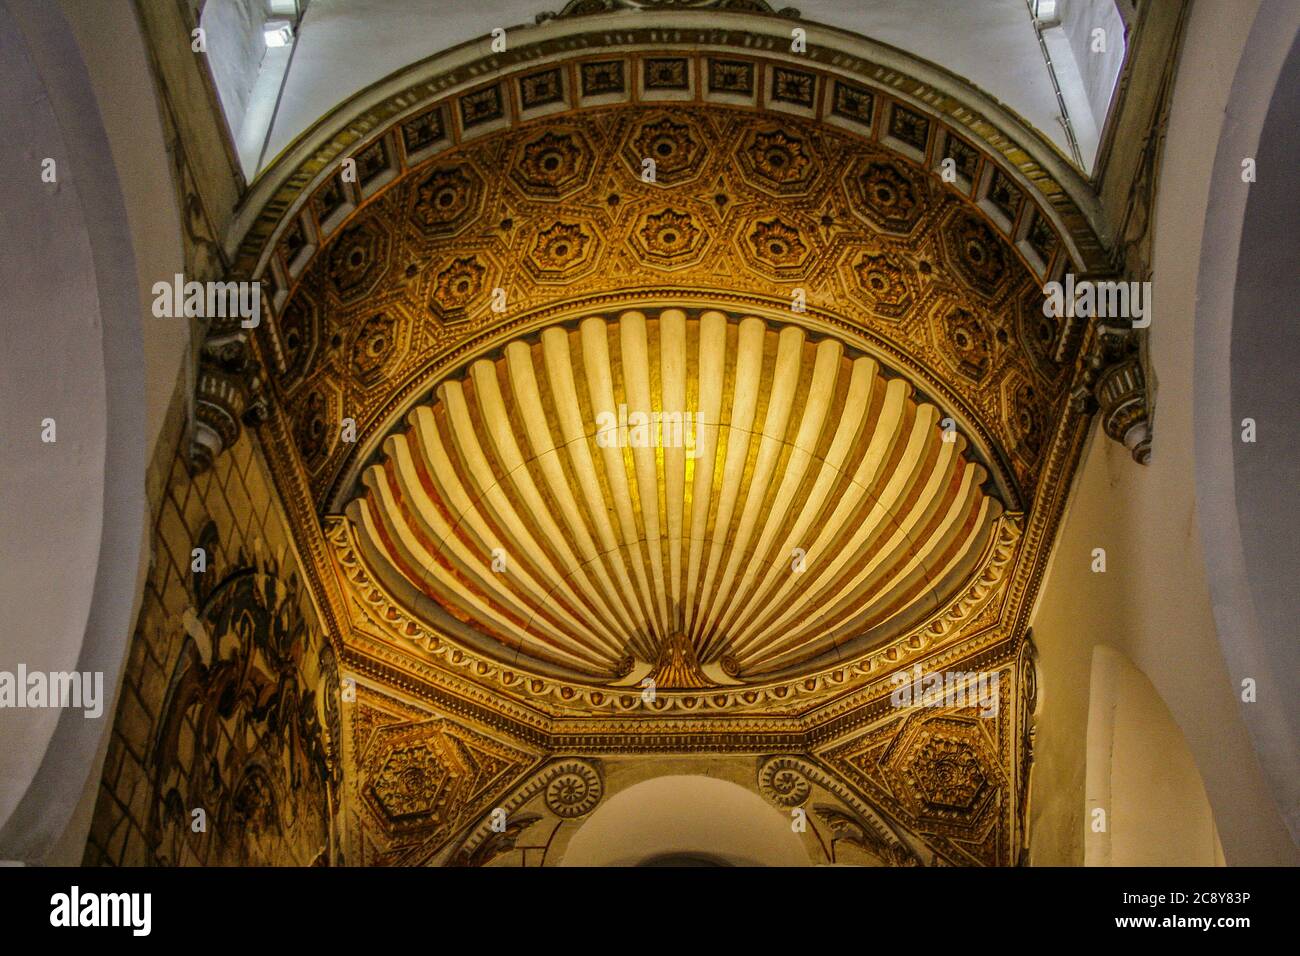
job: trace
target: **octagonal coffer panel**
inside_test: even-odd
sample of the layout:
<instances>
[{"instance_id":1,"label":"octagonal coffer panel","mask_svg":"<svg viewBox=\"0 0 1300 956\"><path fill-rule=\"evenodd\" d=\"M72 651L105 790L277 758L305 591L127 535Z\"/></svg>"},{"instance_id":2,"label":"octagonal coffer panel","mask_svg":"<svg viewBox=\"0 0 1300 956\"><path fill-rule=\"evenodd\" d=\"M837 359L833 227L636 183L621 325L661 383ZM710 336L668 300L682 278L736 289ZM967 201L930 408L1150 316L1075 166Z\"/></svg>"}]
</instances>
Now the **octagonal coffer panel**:
<instances>
[{"instance_id":1,"label":"octagonal coffer panel","mask_svg":"<svg viewBox=\"0 0 1300 956\"><path fill-rule=\"evenodd\" d=\"M348 509L364 559L400 604L444 632L505 663L599 684L630 684L649 676L663 689L735 685L796 674L858 655L926 620L971 577L1003 506L983 490L987 472L969 455L962 435L942 429L939 409L915 398L910 384L832 338L816 340L798 326L666 308L549 327L455 373L384 442L382 460L364 473L365 492Z\"/></svg>"}]
</instances>

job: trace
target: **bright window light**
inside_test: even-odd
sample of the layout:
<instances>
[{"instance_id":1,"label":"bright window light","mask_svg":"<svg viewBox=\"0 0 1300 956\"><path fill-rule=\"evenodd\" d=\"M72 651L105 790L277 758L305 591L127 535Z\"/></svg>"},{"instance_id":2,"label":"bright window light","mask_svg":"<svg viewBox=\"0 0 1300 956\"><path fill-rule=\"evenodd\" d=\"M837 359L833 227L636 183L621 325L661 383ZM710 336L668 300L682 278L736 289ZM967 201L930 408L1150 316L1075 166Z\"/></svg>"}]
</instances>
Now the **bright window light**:
<instances>
[{"instance_id":1,"label":"bright window light","mask_svg":"<svg viewBox=\"0 0 1300 956\"><path fill-rule=\"evenodd\" d=\"M264 38L267 48L277 48L289 45L293 38L293 27L288 21L268 21L264 27Z\"/></svg>"}]
</instances>

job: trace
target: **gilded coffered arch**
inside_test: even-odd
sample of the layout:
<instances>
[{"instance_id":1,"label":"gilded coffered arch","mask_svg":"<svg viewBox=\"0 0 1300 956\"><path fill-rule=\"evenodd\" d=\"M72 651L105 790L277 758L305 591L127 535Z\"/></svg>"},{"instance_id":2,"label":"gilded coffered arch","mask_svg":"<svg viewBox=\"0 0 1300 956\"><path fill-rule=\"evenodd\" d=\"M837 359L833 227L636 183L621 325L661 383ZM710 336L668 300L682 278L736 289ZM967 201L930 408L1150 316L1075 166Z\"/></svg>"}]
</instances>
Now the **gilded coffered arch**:
<instances>
[{"instance_id":1,"label":"gilded coffered arch","mask_svg":"<svg viewBox=\"0 0 1300 956\"><path fill-rule=\"evenodd\" d=\"M953 93L865 62L794 61L775 48L739 50L721 33L693 46L632 31L610 49L595 44L576 17L572 46L541 47L531 62L508 55L362 103L323 140L314 132L267 174L236 259L266 292L264 322L252 333L216 328L208 341L212 378L246 398L245 422L256 424L315 594L341 646L341 665L378 709L353 708L347 748L358 839L381 859L442 860L473 831L459 861L482 863L486 813L551 755L725 754L810 760L840 803L808 805L833 837L887 863L1009 861L1019 853L1028 726L1014 660L1086 422L1077 394L1089 328L1042 314L1043 282L1106 265L1079 183L1046 176L1041 143L1025 145ZM892 674L914 667L994 673L1005 708L992 722L963 706L912 714L891 704ZM627 411L668 414L678 440L635 441ZM925 853L881 835L877 814L930 847Z\"/></svg>"},{"instance_id":2,"label":"gilded coffered arch","mask_svg":"<svg viewBox=\"0 0 1300 956\"><path fill-rule=\"evenodd\" d=\"M759 119L733 107L628 107L547 119L486 136L392 178L326 236L317 217L298 217L271 259L272 313L258 344L276 372L269 383L289 406L313 411L302 421L297 450L320 509L336 510L350 491L359 464L447 365L509 331L538 326L574 311L672 298L753 305L797 323L830 325L886 357L947 405L957 421L977 435L1012 501L1031 493L1053 404L1067 384L1069 359L1081 330L1045 320L1033 299L1048 271L1068 265L1061 241L1018 190L996 193L1019 225L1000 232L995 219L905 155L805 120L769 114ZM318 424L341 401L358 426L352 449ZM363 152L358 171L376 166L363 153L397 154L397 145L382 137ZM658 156L651 174L628 158L642 148ZM1011 190L998 173L987 174L994 187ZM386 386L372 385L381 369ZM1013 244L1014 227L1027 234Z\"/></svg>"}]
</instances>

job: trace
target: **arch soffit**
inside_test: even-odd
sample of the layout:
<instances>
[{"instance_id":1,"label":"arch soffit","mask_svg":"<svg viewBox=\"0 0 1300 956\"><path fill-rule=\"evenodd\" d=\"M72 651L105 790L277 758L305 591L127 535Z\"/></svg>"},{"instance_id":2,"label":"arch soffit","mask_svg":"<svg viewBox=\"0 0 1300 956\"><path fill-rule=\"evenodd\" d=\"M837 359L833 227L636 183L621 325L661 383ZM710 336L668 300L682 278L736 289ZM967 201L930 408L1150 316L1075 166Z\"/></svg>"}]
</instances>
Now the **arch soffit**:
<instances>
[{"instance_id":1,"label":"arch soffit","mask_svg":"<svg viewBox=\"0 0 1300 956\"><path fill-rule=\"evenodd\" d=\"M639 26L624 43L596 45L592 30L569 37L564 44L542 38L511 52L465 64L473 43L434 57L360 94L308 130L255 184L236 229L249 226L237 248L237 274L255 276L270 287L269 308L274 320L315 258L365 206L413 171L488 134L559 112L576 115L593 107L638 103L670 109L681 99L654 99L632 73L644 66L648 50L681 50L663 42L652 44ZM974 89L962 92L1021 133L1027 150L950 91L962 82L896 50L828 30L827 39L876 46L885 65L902 59L932 79L912 79L887 66L840 52L834 63L819 63L820 46L807 59L777 52L729 54L751 65L753 90L749 98L712 91L712 77L705 76L736 36L716 29L675 33L675 42L708 42L707 49L675 54L690 63L691 102L765 111L770 116L813 121L841 134L853 134L935 174L946 152L973 151L969 178L960 176L950 190L978 209L1039 282L1063 273L1104 268L1105 258L1096 230L1095 197L1046 142ZM990 460L1012 507L1018 505L1016 485L992 440L960 395L945 388L944 376L894 353L855 327L859 344L940 397ZM350 466L334 485L326 510L337 510L364 462L418 396L418 388L415 395L386 409L381 427L367 427ZM380 168L340 203L341 211L322 219L317 198L338 188L343 160L361 160L380 152ZM625 90L611 95L584 96L578 63L624 62ZM528 108L522 99L522 81L558 66L562 71L560 103ZM807 78L811 84L807 106L779 99L773 83L781 76ZM501 116L481 124L467 122L467 107L496 96ZM489 348L498 328L457 344L461 355ZM901 127L919 117L925 126L916 145L906 142ZM1017 196L1018 211L999 210L996 195L1009 187ZM530 322L512 315L499 326L517 333ZM754 17L767 32L767 45L776 48L771 17ZM530 324L555 320L554 302ZM814 307L804 321L814 327L822 318ZM416 140L421 126L432 142ZM1049 165L1059 171L1059 182L1046 172ZM493 79L483 83L484 70L493 70ZM614 52L618 59L591 61ZM758 309L782 304L753 302Z\"/></svg>"},{"instance_id":2,"label":"arch soffit","mask_svg":"<svg viewBox=\"0 0 1300 956\"><path fill-rule=\"evenodd\" d=\"M588 57L665 50L743 54L789 65L862 86L881 97L892 97L935 119L942 127L968 139L1030 193L1064 242L1077 271L1105 271L1113 264L1109 252L1111 238L1097 194L1085 177L1053 144L1011 110L943 67L886 44L840 29L799 21L808 34L805 54L789 53L789 19L737 11L708 10L706 27L683 28L682 18L702 14L701 10L639 10L634 28L618 13L583 16L576 21L559 17L527 29L529 42L484 56L485 40L472 41L432 55L354 94L299 135L257 175L228 232L226 247L238 275L261 275L290 218L341 165L396 125L419 114L435 103L450 103L489 84L511 80L549 64ZM510 122L529 121L512 100ZM460 144L463 131L454 127L445 148Z\"/></svg>"}]
</instances>

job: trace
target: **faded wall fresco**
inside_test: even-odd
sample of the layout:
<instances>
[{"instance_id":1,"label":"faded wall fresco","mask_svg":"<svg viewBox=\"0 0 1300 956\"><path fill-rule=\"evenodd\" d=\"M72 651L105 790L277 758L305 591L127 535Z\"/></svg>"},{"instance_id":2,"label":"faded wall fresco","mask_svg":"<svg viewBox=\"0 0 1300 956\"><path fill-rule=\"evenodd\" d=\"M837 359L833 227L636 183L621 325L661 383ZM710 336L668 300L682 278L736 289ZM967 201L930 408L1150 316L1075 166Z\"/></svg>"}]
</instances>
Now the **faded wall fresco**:
<instances>
[{"instance_id":1,"label":"faded wall fresco","mask_svg":"<svg viewBox=\"0 0 1300 956\"><path fill-rule=\"evenodd\" d=\"M320 865L339 861L333 833L341 766L336 751L340 736L339 678L334 654L319 625L259 455L247 435L208 472L191 479L179 457L170 462L156 510L152 564L120 697L85 859L88 865ZM205 551L206 569L195 571L194 548Z\"/></svg>"}]
</instances>

